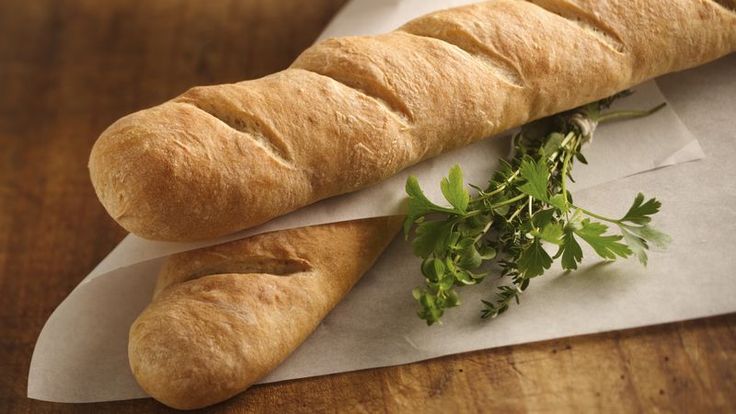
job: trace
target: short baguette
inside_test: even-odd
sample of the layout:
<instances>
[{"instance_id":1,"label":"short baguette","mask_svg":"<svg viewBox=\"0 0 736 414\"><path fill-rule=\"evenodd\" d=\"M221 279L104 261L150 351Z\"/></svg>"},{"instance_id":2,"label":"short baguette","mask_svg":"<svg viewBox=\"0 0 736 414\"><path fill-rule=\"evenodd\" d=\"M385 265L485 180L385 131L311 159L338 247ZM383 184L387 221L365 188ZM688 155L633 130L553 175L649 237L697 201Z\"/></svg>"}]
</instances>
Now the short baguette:
<instances>
[{"instance_id":1,"label":"short baguette","mask_svg":"<svg viewBox=\"0 0 736 414\"><path fill-rule=\"evenodd\" d=\"M386 217L323 225L263 234L246 239L171 256L161 271L152 302L131 327L129 341L129 359L133 374L143 389L156 399L174 408L194 409L220 402L244 390L274 368L308 337L326 315L372 265L400 228L402 217Z\"/></svg>"},{"instance_id":2,"label":"short baguette","mask_svg":"<svg viewBox=\"0 0 736 414\"><path fill-rule=\"evenodd\" d=\"M655 76L699 65L736 50L736 13L722 5L728 1L696 0L498 0L434 13L414 20L397 30L383 35L329 39L308 49L286 70L254 81L195 88L164 104L126 116L105 130L93 148L89 165L95 191L110 215L128 230L146 238L168 240L204 239L251 227L324 198L370 186L419 161L532 120L611 95Z\"/></svg>"}]
</instances>

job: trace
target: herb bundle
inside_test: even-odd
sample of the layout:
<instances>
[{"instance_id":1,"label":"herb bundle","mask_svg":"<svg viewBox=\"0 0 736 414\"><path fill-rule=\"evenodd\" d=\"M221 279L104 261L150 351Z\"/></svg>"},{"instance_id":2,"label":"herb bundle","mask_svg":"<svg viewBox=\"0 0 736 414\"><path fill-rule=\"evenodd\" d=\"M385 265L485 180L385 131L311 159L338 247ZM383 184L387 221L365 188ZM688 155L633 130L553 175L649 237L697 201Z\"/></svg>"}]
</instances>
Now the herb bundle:
<instances>
[{"instance_id":1,"label":"herb bundle","mask_svg":"<svg viewBox=\"0 0 736 414\"><path fill-rule=\"evenodd\" d=\"M584 143L590 140L597 125L606 121L646 116L662 108L664 104L646 111L606 111L611 103L626 92L556 115L527 124L512 138L514 156L508 161L503 161L485 189L469 185L478 192L472 196L464 185L462 169L456 165L440 183L441 191L450 207L436 205L425 196L416 178L408 177L406 191L409 197L409 211L403 228L407 238L414 227L413 250L422 259L421 270L426 282L424 288L417 288L412 292L420 307L418 315L430 325L439 321L446 309L460 305L457 287L478 284L489 275L488 265L495 262L500 268L500 277L510 281L497 288L495 297L483 301L482 318L496 317L507 310L511 302L519 302L519 295L527 289L532 278L542 275L558 258L564 270L576 270L583 256L580 242L587 243L604 260L613 260L634 255L646 266L649 246L665 247L670 238L650 225L652 215L659 211L661 203L654 198L648 199L641 193L637 195L628 211L619 219L601 216L576 205L567 187L574 161L587 162L581 152ZM543 242L558 247L552 257L543 246ZM610 235L611 228L618 231Z\"/></svg>"}]
</instances>

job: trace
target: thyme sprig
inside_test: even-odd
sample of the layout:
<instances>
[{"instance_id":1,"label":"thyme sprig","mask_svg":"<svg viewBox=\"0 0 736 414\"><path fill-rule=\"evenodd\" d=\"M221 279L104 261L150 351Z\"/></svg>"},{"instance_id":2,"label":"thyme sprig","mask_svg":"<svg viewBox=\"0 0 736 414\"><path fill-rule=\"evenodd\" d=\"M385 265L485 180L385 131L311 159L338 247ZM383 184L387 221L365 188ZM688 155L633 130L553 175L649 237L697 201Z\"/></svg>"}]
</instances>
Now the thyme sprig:
<instances>
[{"instance_id":1,"label":"thyme sprig","mask_svg":"<svg viewBox=\"0 0 736 414\"><path fill-rule=\"evenodd\" d=\"M414 253L422 259L421 270L426 282L424 287L414 289L413 295L420 305L418 316L430 325L440 321L446 309L460 305L457 287L479 284L489 275L488 263L496 263L500 268L500 277L511 282L498 287L494 298L483 301L482 318L493 318L506 311L528 287L532 278L542 275L558 258L564 270L576 270L583 257L580 241L587 243L604 260L613 260L634 255L646 266L650 245L665 247L670 238L650 225L651 217L659 211L661 202L638 194L628 211L621 218L613 219L594 213L575 204L568 187L574 161L587 162L581 151L584 144L591 139L597 125L603 122L647 116L662 108L664 104L645 111L606 111L614 101L624 93L527 124L512 139L514 154L510 161L503 161L486 188L468 185L477 191L472 197L465 185L461 168L455 165L440 183L441 192L450 206L446 207L435 204L426 197L415 176L409 177L406 184L409 208L403 231L407 237L415 230L412 242ZM551 256L542 244L556 246L557 252ZM617 233L610 234L611 227L618 229Z\"/></svg>"}]
</instances>

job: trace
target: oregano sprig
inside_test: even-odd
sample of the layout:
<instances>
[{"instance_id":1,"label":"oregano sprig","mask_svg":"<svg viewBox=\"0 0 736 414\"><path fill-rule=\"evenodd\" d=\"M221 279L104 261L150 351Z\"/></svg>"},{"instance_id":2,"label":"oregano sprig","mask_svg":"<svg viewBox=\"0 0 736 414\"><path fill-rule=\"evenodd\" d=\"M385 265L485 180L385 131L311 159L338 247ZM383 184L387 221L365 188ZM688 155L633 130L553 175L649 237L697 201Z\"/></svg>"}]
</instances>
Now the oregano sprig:
<instances>
[{"instance_id":1,"label":"oregano sprig","mask_svg":"<svg viewBox=\"0 0 736 414\"><path fill-rule=\"evenodd\" d=\"M624 217L614 219L599 215L576 205L567 186L575 160L587 163L581 151L583 144L591 140L596 127L601 122L647 116L662 108L664 104L645 111L604 111L624 93L524 125L512 139L514 154L510 160L503 161L485 188L468 185L477 191L472 196L464 184L462 169L456 165L440 183L441 191L449 207L436 204L426 197L415 176L407 178L406 189L409 199L404 231L407 237L415 230L412 242L414 253L422 258L421 271L425 278L425 286L414 290L413 294L420 306L418 315L430 325L439 321L446 309L459 305L458 287L478 284L488 276L487 265L494 261L500 268L500 277L508 279L510 283L501 285L492 299L483 300L482 318L495 317L506 311L528 287L531 279L542 275L558 258L564 270L576 270L583 257L581 243L586 243L605 261L636 256L642 264L647 265L649 245L665 247L670 237L651 226L651 216L659 211L662 203L639 193ZM543 244L557 246L556 254L550 256ZM611 233L612 226L619 232Z\"/></svg>"}]
</instances>

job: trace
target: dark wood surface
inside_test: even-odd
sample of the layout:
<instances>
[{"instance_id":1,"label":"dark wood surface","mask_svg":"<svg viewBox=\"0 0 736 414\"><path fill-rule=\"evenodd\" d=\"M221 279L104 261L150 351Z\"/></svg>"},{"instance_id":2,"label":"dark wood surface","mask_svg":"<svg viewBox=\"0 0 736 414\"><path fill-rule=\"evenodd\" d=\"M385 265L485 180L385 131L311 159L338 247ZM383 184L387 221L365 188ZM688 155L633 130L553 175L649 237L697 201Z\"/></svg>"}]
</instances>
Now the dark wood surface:
<instances>
[{"instance_id":1,"label":"dark wood surface","mask_svg":"<svg viewBox=\"0 0 736 414\"><path fill-rule=\"evenodd\" d=\"M95 404L53 404L25 398L29 363L36 337L51 312L93 266L126 235L101 208L89 182L86 164L91 144L105 127L124 114L164 101L195 85L227 82L257 77L285 68L299 52L309 45L344 1L340 0L300 1L56 0L2 0L0 4L0 255L0 412L38 413L53 412L130 412L168 411L151 399ZM485 411L615 411L736 412L736 314L722 317L461 354L420 363L257 386L230 401L212 408L211 412L319 412L323 411L410 412L422 409L474 412Z\"/></svg>"}]
</instances>

